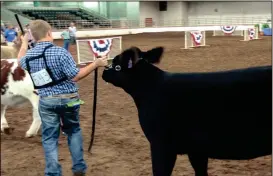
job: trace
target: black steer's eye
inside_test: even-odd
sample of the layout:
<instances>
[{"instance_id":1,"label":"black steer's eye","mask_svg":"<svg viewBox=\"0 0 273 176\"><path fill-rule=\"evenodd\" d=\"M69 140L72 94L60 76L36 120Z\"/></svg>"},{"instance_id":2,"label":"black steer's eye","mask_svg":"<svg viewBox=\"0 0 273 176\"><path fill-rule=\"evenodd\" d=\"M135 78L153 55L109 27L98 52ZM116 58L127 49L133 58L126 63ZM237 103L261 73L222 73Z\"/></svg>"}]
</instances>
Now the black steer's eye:
<instances>
[{"instance_id":1,"label":"black steer's eye","mask_svg":"<svg viewBox=\"0 0 273 176\"><path fill-rule=\"evenodd\" d=\"M116 65L115 68L116 71L120 71L121 70L121 66L120 65Z\"/></svg>"}]
</instances>

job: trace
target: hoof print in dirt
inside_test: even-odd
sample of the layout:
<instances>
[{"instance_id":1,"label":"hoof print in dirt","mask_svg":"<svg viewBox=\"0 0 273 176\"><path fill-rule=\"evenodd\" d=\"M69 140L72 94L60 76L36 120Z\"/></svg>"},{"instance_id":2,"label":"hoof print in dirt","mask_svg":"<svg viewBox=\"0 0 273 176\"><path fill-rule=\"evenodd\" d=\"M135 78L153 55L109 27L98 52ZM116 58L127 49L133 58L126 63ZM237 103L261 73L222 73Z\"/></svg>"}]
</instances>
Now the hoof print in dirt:
<instances>
[{"instance_id":1,"label":"hoof print in dirt","mask_svg":"<svg viewBox=\"0 0 273 176\"><path fill-rule=\"evenodd\" d=\"M10 135L11 133L12 135L12 131L13 132L15 128L4 128L4 134Z\"/></svg>"}]
</instances>

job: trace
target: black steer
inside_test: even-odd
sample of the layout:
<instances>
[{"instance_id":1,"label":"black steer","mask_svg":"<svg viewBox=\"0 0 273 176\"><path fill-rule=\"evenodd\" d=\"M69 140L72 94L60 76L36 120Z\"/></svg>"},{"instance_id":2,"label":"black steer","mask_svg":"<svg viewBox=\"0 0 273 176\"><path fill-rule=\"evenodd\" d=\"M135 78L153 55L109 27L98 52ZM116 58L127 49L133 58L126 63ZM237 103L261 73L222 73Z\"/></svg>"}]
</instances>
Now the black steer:
<instances>
[{"instance_id":1,"label":"black steer","mask_svg":"<svg viewBox=\"0 0 273 176\"><path fill-rule=\"evenodd\" d=\"M159 63L163 51L162 47L155 48L146 52L142 51L136 47L132 47L114 58L111 66L104 70L102 77L105 81L123 89L133 98L138 110L140 124L150 144L152 161L153 173L154 176L170 176L176 161L177 154L188 154L190 162L195 171L195 176L207 176L208 158L241 160L250 159L271 154L272 150L272 66L266 66L217 72L203 73L171 73L163 71L152 64Z\"/></svg>"}]
</instances>

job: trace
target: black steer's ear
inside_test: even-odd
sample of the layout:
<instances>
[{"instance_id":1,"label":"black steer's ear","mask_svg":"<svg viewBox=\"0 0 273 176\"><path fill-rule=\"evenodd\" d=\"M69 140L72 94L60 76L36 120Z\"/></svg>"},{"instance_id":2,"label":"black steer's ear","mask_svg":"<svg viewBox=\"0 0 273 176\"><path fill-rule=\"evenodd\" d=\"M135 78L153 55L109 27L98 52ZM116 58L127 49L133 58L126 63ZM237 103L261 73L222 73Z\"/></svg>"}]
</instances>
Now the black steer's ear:
<instances>
[{"instance_id":1,"label":"black steer's ear","mask_svg":"<svg viewBox=\"0 0 273 176\"><path fill-rule=\"evenodd\" d=\"M140 59L141 55L141 50L139 48L135 47L132 47L130 48L124 52L124 56L126 60L127 69L128 67L129 69L133 67Z\"/></svg>"},{"instance_id":2,"label":"black steer's ear","mask_svg":"<svg viewBox=\"0 0 273 176\"><path fill-rule=\"evenodd\" d=\"M157 47L155 48L154 48L145 52L142 52L143 58L144 59L148 61L148 62L153 64L155 63L159 63L161 59L161 57L164 51L164 47Z\"/></svg>"}]
</instances>

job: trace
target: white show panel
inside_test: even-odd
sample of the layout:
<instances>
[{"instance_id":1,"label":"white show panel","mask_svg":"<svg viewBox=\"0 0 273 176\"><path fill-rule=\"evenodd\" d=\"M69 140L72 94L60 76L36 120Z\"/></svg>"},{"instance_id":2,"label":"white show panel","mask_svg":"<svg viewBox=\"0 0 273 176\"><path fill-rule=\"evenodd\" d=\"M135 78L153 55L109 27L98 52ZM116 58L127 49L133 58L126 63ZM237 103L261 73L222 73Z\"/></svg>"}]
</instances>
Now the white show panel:
<instances>
[{"instance_id":1,"label":"white show panel","mask_svg":"<svg viewBox=\"0 0 273 176\"><path fill-rule=\"evenodd\" d=\"M204 46L208 46L210 45L206 45L206 31L200 31L197 30L193 31L185 31L184 36L184 48L181 49L191 49L200 47Z\"/></svg>"},{"instance_id":2,"label":"white show panel","mask_svg":"<svg viewBox=\"0 0 273 176\"><path fill-rule=\"evenodd\" d=\"M95 39L88 39L78 40L76 41L77 51L78 60L77 63L80 64L84 64L92 62L96 59L97 56L101 56L107 55L109 60L113 59L114 57L122 52L122 36L118 36L120 37L103 38ZM97 54L99 55L96 56L96 53Z\"/></svg>"}]
</instances>

